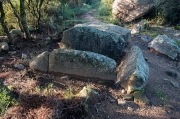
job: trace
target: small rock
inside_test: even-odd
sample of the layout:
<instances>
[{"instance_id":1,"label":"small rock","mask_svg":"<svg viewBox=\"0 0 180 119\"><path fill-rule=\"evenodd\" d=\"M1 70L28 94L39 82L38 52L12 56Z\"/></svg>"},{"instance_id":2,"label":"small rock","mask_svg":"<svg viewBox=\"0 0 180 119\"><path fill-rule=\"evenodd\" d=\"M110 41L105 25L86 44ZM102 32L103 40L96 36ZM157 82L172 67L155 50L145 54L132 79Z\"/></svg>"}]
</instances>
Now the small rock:
<instances>
[{"instance_id":1,"label":"small rock","mask_svg":"<svg viewBox=\"0 0 180 119\"><path fill-rule=\"evenodd\" d=\"M133 108L128 106L127 109L131 111L133 111Z\"/></svg>"},{"instance_id":2,"label":"small rock","mask_svg":"<svg viewBox=\"0 0 180 119\"><path fill-rule=\"evenodd\" d=\"M127 94L123 96L123 100L130 101L134 101L134 98L132 94Z\"/></svg>"},{"instance_id":3,"label":"small rock","mask_svg":"<svg viewBox=\"0 0 180 119\"><path fill-rule=\"evenodd\" d=\"M8 51L8 55L9 54L13 55L17 53L17 51Z\"/></svg>"},{"instance_id":4,"label":"small rock","mask_svg":"<svg viewBox=\"0 0 180 119\"><path fill-rule=\"evenodd\" d=\"M125 94L126 93L125 89L122 89L121 92L123 94Z\"/></svg>"},{"instance_id":5,"label":"small rock","mask_svg":"<svg viewBox=\"0 0 180 119\"><path fill-rule=\"evenodd\" d=\"M145 42L150 42L152 39L152 37L148 36L141 36L141 40L143 40Z\"/></svg>"},{"instance_id":6,"label":"small rock","mask_svg":"<svg viewBox=\"0 0 180 119\"><path fill-rule=\"evenodd\" d=\"M28 26L29 31L32 32L36 30L33 26Z\"/></svg>"},{"instance_id":7,"label":"small rock","mask_svg":"<svg viewBox=\"0 0 180 119\"><path fill-rule=\"evenodd\" d=\"M45 40L45 44L47 45L51 43L51 38L49 37L48 36Z\"/></svg>"},{"instance_id":8,"label":"small rock","mask_svg":"<svg viewBox=\"0 0 180 119\"><path fill-rule=\"evenodd\" d=\"M84 86L82 90L78 93L78 96L84 98L88 99L89 98L91 94L95 94L97 92L94 90L89 86Z\"/></svg>"},{"instance_id":9,"label":"small rock","mask_svg":"<svg viewBox=\"0 0 180 119\"><path fill-rule=\"evenodd\" d=\"M59 41L59 38L55 37L52 37L52 41L55 42Z\"/></svg>"},{"instance_id":10,"label":"small rock","mask_svg":"<svg viewBox=\"0 0 180 119\"><path fill-rule=\"evenodd\" d=\"M145 94L142 93L144 92L137 91L133 93L134 98L134 102L142 104L149 104L149 100L147 98Z\"/></svg>"},{"instance_id":11,"label":"small rock","mask_svg":"<svg viewBox=\"0 0 180 119\"><path fill-rule=\"evenodd\" d=\"M118 105L125 105L126 103L126 101L121 99L118 99Z\"/></svg>"},{"instance_id":12,"label":"small rock","mask_svg":"<svg viewBox=\"0 0 180 119\"><path fill-rule=\"evenodd\" d=\"M22 64L15 64L14 67L15 67L22 70L25 68Z\"/></svg>"},{"instance_id":13,"label":"small rock","mask_svg":"<svg viewBox=\"0 0 180 119\"><path fill-rule=\"evenodd\" d=\"M149 44L148 42L148 46L151 50L152 49L157 52L161 54L167 55L168 57L174 60L177 56L179 52L180 54L180 48L176 42L175 41L175 40L170 38L166 35L159 35L153 39Z\"/></svg>"},{"instance_id":14,"label":"small rock","mask_svg":"<svg viewBox=\"0 0 180 119\"><path fill-rule=\"evenodd\" d=\"M165 110L174 110L174 107L171 105L165 105L164 108L165 106Z\"/></svg>"},{"instance_id":15,"label":"small rock","mask_svg":"<svg viewBox=\"0 0 180 119\"><path fill-rule=\"evenodd\" d=\"M164 79L164 81L167 81L169 79Z\"/></svg>"},{"instance_id":16,"label":"small rock","mask_svg":"<svg viewBox=\"0 0 180 119\"><path fill-rule=\"evenodd\" d=\"M8 43L4 42L0 42L0 49L3 50L9 50L9 46Z\"/></svg>"},{"instance_id":17,"label":"small rock","mask_svg":"<svg viewBox=\"0 0 180 119\"><path fill-rule=\"evenodd\" d=\"M4 57L0 57L0 61L4 60Z\"/></svg>"},{"instance_id":18,"label":"small rock","mask_svg":"<svg viewBox=\"0 0 180 119\"><path fill-rule=\"evenodd\" d=\"M146 23L146 20L143 20L141 21L137 24L135 25L131 31L131 35L132 34L140 33L140 31L144 30L144 27Z\"/></svg>"},{"instance_id":19,"label":"small rock","mask_svg":"<svg viewBox=\"0 0 180 119\"><path fill-rule=\"evenodd\" d=\"M22 59L27 59L27 55L26 54L22 54L22 58L21 56Z\"/></svg>"},{"instance_id":20,"label":"small rock","mask_svg":"<svg viewBox=\"0 0 180 119\"><path fill-rule=\"evenodd\" d=\"M16 35L22 37L24 36L24 33L17 29L13 29L9 32Z\"/></svg>"},{"instance_id":21,"label":"small rock","mask_svg":"<svg viewBox=\"0 0 180 119\"><path fill-rule=\"evenodd\" d=\"M172 77L177 78L178 76L177 72L173 71L175 70L169 70L171 71L166 71L166 74Z\"/></svg>"},{"instance_id":22,"label":"small rock","mask_svg":"<svg viewBox=\"0 0 180 119\"><path fill-rule=\"evenodd\" d=\"M177 82L175 82L171 81L171 83L175 88L179 88L179 86Z\"/></svg>"},{"instance_id":23,"label":"small rock","mask_svg":"<svg viewBox=\"0 0 180 119\"><path fill-rule=\"evenodd\" d=\"M112 99L111 98L110 103L114 103L115 101L116 100Z\"/></svg>"},{"instance_id":24,"label":"small rock","mask_svg":"<svg viewBox=\"0 0 180 119\"><path fill-rule=\"evenodd\" d=\"M44 40L52 40L50 39L52 38L48 37Z\"/></svg>"},{"instance_id":25,"label":"small rock","mask_svg":"<svg viewBox=\"0 0 180 119\"><path fill-rule=\"evenodd\" d=\"M65 79L69 80L71 78L67 75L60 77L60 79Z\"/></svg>"}]
</instances>

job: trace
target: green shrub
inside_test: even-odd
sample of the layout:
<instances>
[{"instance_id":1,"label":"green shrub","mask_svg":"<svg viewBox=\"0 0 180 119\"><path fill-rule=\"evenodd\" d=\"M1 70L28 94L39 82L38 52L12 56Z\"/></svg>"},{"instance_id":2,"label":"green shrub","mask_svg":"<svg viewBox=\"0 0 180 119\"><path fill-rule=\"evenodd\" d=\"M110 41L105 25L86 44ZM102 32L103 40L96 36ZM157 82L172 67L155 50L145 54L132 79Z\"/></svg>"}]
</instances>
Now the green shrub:
<instances>
[{"instance_id":1,"label":"green shrub","mask_svg":"<svg viewBox=\"0 0 180 119\"><path fill-rule=\"evenodd\" d=\"M180 21L180 14L179 16L180 10L180 0L161 0L156 6L156 8L158 12L157 11L157 15L160 19L161 17L163 21L163 23L168 23L175 24Z\"/></svg>"},{"instance_id":2,"label":"green shrub","mask_svg":"<svg viewBox=\"0 0 180 119\"><path fill-rule=\"evenodd\" d=\"M99 10L97 11L99 11L99 15L102 16L107 16L111 15L112 6L113 0L102 0L100 4Z\"/></svg>"},{"instance_id":3,"label":"green shrub","mask_svg":"<svg viewBox=\"0 0 180 119\"><path fill-rule=\"evenodd\" d=\"M13 96L10 90L5 86L4 85L0 80L0 114L1 116L10 105L17 105L18 104L15 98L13 98Z\"/></svg>"}]
</instances>

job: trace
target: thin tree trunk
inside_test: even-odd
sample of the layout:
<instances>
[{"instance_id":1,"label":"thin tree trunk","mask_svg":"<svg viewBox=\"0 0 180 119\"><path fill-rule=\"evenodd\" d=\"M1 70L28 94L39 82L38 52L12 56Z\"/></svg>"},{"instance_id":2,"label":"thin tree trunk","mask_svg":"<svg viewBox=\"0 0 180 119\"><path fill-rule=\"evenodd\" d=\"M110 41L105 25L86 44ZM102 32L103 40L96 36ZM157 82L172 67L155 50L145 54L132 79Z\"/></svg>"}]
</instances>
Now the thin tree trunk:
<instances>
[{"instance_id":1,"label":"thin tree trunk","mask_svg":"<svg viewBox=\"0 0 180 119\"><path fill-rule=\"evenodd\" d=\"M31 37L28 27L26 20L26 16L24 4L25 0L20 0L20 13L21 19L21 23L23 27L24 33L25 31L26 39L29 40L31 39Z\"/></svg>"},{"instance_id":2,"label":"thin tree trunk","mask_svg":"<svg viewBox=\"0 0 180 119\"><path fill-rule=\"evenodd\" d=\"M38 0L37 7L38 19L37 20L38 32L41 33L42 32L41 23L41 8L43 4L44 0L40 0L39 2Z\"/></svg>"},{"instance_id":3,"label":"thin tree trunk","mask_svg":"<svg viewBox=\"0 0 180 119\"><path fill-rule=\"evenodd\" d=\"M8 38L8 42L12 44L13 44L13 40L12 36L9 32L8 28L5 23L4 21L5 17L5 15L3 7L3 3L1 1L0 3L0 12L1 14L0 21L5 33L6 33L6 34Z\"/></svg>"},{"instance_id":4,"label":"thin tree trunk","mask_svg":"<svg viewBox=\"0 0 180 119\"><path fill-rule=\"evenodd\" d=\"M17 11L10 0L8 0L8 2L10 5L16 18L17 18L19 26L22 32L23 31L24 31L22 26L20 17L19 16Z\"/></svg>"}]
</instances>

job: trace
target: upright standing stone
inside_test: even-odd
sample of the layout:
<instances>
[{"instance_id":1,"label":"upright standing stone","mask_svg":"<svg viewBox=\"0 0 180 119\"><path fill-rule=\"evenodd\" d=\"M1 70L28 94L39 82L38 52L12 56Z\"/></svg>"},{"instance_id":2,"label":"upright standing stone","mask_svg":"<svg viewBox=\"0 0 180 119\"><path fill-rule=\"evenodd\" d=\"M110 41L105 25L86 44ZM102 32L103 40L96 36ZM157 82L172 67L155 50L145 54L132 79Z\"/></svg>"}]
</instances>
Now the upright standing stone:
<instances>
[{"instance_id":1,"label":"upright standing stone","mask_svg":"<svg viewBox=\"0 0 180 119\"><path fill-rule=\"evenodd\" d=\"M147 81L149 73L149 68L145 60L144 59L142 52L140 48L136 46L133 46L130 51L131 52L128 52L119 66L118 65L117 72L117 77L116 84L120 85L126 89L128 94L136 90L141 90L145 85Z\"/></svg>"}]
</instances>

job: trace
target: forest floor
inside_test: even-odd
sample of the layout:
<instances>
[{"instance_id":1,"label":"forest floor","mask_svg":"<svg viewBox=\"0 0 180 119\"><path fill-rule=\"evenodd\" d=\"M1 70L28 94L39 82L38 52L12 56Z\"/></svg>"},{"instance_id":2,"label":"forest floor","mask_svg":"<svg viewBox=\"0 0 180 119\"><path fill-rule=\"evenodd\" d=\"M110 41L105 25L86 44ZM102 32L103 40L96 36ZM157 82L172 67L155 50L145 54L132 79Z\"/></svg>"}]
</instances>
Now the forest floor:
<instances>
[{"instance_id":1,"label":"forest floor","mask_svg":"<svg viewBox=\"0 0 180 119\"><path fill-rule=\"evenodd\" d=\"M164 72L172 70L175 72L180 72L180 59L172 60L167 57L150 51L148 47L148 43L142 40L139 35L135 35L131 37L131 38L127 47L125 51L128 52L131 46L135 45L141 48L143 54L147 61L150 70L149 74L149 78L144 90L146 95L150 102L150 103L146 105L142 104L138 104L131 101L127 101L124 105L118 105L118 99L122 99L123 95L123 88L114 86L112 82L107 82L99 81L95 82L88 79L84 77L84 80L71 77L66 75L58 76L46 73L36 72L33 71L29 68L27 60L21 58L22 54L27 54L29 60L34 54L38 55L40 53L44 51L51 50L58 48L58 42L60 41L52 43L49 47L39 45L40 42L43 42L44 36L40 40L34 41L26 41L22 39L18 39L14 42L24 47L18 48L11 46L11 49L16 51L15 54L10 54L6 52L0 54L5 58L0 61L0 80L3 80L4 84L12 89L14 93L18 98L19 102L19 106L11 106L0 118L5 119L74 119L85 119L83 118L92 119L180 119L180 95L179 97L180 88L176 88L171 84L176 82L180 87L180 75L176 78L169 76ZM69 91L76 95L83 87L87 85L94 89L97 93L84 102L79 98L75 98L71 97L72 94L66 92ZM99 21L92 16L97 9L94 9L80 17L88 21ZM14 64L18 63L25 65L25 69L21 70L14 68ZM87 106L86 110L84 110L81 104L82 102ZM70 97L72 99L65 99L65 95Z\"/></svg>"}]
</instances>

